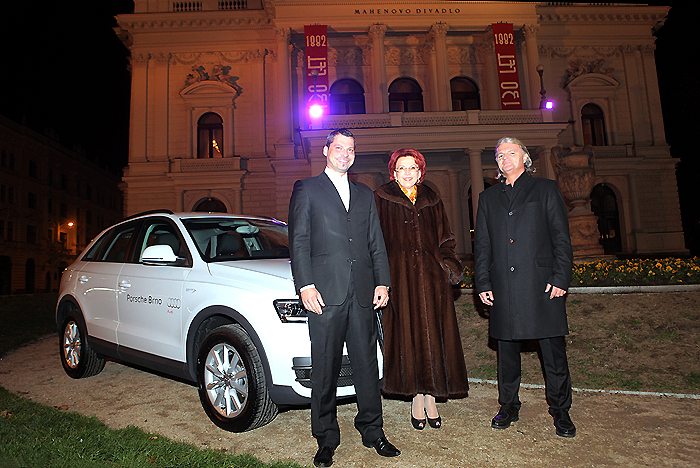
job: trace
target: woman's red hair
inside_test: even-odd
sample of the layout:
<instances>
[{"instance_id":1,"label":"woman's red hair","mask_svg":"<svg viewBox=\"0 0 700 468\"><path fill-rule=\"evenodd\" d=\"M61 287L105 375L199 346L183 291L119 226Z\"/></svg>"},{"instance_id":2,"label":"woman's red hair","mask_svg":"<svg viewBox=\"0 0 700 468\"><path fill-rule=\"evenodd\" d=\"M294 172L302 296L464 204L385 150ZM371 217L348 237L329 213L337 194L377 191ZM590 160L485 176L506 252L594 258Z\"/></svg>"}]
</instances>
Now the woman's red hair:
<instances>
[{"instance_id":1,"label":"woman's red hair","mask_svg":"<svg viewBox=\"0 0 700 468\"><path fill-rule=\"evenodd\" d=\"M399 158L407 156L413 157L420 171L420 177L417 183L418 186L424 180L426 163L424 156L417 150L410 148L404 148L398 150L393 153L389 161L388 165L391 180L395 180L396 163Z\"/></svg>"}]
</instances>

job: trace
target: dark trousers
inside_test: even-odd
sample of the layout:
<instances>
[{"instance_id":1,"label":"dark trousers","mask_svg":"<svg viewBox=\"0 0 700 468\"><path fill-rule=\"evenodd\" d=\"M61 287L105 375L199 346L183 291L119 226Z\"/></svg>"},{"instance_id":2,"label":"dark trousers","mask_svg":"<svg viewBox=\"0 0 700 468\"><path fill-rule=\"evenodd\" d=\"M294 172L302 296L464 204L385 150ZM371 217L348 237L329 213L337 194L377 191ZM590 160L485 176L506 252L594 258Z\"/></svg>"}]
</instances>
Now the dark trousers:
<instances>
[{"instance_id":1,"label":"dark trousers","mask_svg":"<svg viewBox=\"0 0 700 468\"><path fill-rule=\"evenodd\" d=\"M564 336L538 340L540 348L545 375L547 401L551 410L562 409L569 410L572 403L572 395L571 380L569 371ZM521 404L518 394L521 377L521 341L506 341L498 340L498 377L499 399L500 404L510 404L520 409Z\"/></svg>"},{"instance_id":2,"label":"dark trousers","mask_svg":"<svg viewBox=\"0 0 700 468\"><path fill-rule=\"evenodd\" d=\"M337 417L336 389L342 360L343 342L347 344L348 355L352 366L353 378L357 399L358 413L354 422L356 428L361 433L363 442L372 443L384 435L382 425L381 387L379 380L377 356L377 330L374 309L359 306L352 288L345 303L339 306L325 306L321 315L309 313L308 325L311 342L312 366L311 381L312 385L311 406L312 434L317 438L318 445L336 448L340 442L340 433Z\"/></svg>"}]
</instances>

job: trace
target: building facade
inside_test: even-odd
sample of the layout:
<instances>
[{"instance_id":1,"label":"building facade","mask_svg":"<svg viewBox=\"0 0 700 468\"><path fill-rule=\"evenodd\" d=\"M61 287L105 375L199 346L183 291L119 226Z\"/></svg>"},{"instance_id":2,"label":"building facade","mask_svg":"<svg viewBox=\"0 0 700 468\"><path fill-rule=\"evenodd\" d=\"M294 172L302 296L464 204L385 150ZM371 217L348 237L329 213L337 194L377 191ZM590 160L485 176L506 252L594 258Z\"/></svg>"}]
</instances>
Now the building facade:
<instances>
[{"instance_id":1,"label":"building facade","mask_svg":"<svg viewBox=\"0 0 700 468\"><path fill-rule=\"evenodd\" d=\"M53 138L38 133L25 126L0 116L0 295L57 291L61 273L99 232L123 218L122 196L119 177L109 173L76 152L63 147Z\"/></svg>"},{"instance_id":2,"label":"building facade","mask_svg":"<svg viewBox=\"0 0 700 468\"><path fill-rule=\"evenodd\" d=\"M597 216L606 253L647 254L684 252L684 245L673 159L665 140L654 57L654 29L661 26L669 8L638 5L496 2L418 1L367 2L288 0L193 1L135 0L134 14L119 15L117 32L131 51L132 90L129 164L124 175L125 214L166 207L178 211L226 211L286 218L292 186L297 179L319 174L325 165L322 148L330 128L347 127L357 136L356 160L351 177L373 189L389 180L387 164L391 152L403 147L415 147L427 157L426 182L442 196L458 239L458 252L466 258L472 254L471 232L480 191L495 182L494 145L501 136L516 136L528 145L539 176L557 179L551 149L560 146L576 151L591 145L595 153L595 181L590 206ZM306 25L326 25L326 61L320 66L313 66L306 55ZM506 61L494 41L494 24L512 24L514 57ZM306 105L322 91L327 113L318 119L309 118ZM501 99L516 83L520 110L507 107ZM504 64L517 79L503 83Z\"/></svg>"}]
</instances>

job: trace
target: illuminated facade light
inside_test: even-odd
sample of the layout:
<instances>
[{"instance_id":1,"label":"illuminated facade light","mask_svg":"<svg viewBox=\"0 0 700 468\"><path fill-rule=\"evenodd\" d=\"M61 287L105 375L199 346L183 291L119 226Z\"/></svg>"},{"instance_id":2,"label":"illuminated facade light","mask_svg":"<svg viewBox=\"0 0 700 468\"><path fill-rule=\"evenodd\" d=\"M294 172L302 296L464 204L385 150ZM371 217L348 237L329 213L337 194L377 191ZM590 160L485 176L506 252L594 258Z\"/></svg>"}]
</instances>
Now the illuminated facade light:
<instances>
[{"instance_id":1,"label":"illuminated facade light","mask_svg":"<svg viewBox=\"0 0 700 468\"><path fill-rule=\"evenodd\" d=\"M323 115L323 108L321 105L317 104L313 104L309 106L309 116L313 119L318 119L322 117Z\"/></svg>"}]
</instances>

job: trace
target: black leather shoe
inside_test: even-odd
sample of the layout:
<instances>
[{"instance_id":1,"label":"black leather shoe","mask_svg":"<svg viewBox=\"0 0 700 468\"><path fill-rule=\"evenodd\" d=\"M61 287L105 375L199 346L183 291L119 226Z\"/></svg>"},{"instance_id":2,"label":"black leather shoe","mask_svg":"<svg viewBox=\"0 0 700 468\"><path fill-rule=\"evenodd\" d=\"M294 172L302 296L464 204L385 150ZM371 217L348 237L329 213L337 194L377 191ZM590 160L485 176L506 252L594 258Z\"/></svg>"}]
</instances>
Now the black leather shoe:
<instances>
[{"instance_id":1,"label":"black leather shoe","mask_svg":"<svg viewBox=\"0 0 700 468\"><path fill-rule=\"evenodd\" d=\"M313 461L315 467L329 467L334 463L332 458L334 454L334 449L328 446L323 446L318 449Z\"/></svg>"},{"instance_id":2,"label":"black leather shoe","mask_svg":"<svg viewBox=\"0 0 700 468\"><path fill-rule=\"evenodd\" d=\"M392 457L400 455L400 451L386 439L387 438L383 436L378 439L372 443L363 442L364 445L369 448L374 448L379 455L385 457Z\"/></svg>"},{"instance_id":3,"label":"black leather shoe","mask_svg":"<svg viewBox=\"0 0 700 468\"><path fill-rule=\"evenodd\" d=\"M576 436L576 430L575 426L571 420L568 411L563 409L554 410L550 409L549 412L553 416L554 420L554 425L556 429L556 433L558 436L571 438Z\"/></svg>"},{"instance_id":4,"label":"black leather shoe","mask_svg":"<svg viewBox=\"0 0 700 468\"><path fill-rule=\"evenodd\" d=\"M491 426L493 428L500 429L504 429L509 428L512 422L518 421L519 417L519 409L511 405L502 405L497 415L492 419Z\"/></svg>"}]
</instances>

